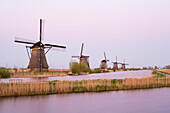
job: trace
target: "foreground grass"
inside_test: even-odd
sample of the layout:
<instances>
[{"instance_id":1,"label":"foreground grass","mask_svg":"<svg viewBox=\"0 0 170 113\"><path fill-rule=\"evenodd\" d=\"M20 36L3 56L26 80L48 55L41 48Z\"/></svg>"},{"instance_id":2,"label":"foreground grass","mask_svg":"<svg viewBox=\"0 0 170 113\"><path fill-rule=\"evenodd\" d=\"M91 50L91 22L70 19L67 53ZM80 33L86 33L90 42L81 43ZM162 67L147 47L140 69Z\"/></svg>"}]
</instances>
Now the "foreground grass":
<instances>
[{"instance_id":1,"label":"foreground grass","mask_svg":"<svg viewBox=\"0 0 170 113\"><path fill-rule=\"evenodd\" d=\"M97 80L93 80L73 81L58 81L46 82L48 81L40 82L27 82L21 83L23 82L17 83L0 83L0 97L13 96L17 96L36 95L45 95L49 94L66 93L86 92L96 92L105 91L124 90L144 89L151 88L166 87L170 87L170 78L144 78L142 79L123 79L115 80L117 79L109 80L103 80L101 79Z\"/></svg>"}]
</instances>

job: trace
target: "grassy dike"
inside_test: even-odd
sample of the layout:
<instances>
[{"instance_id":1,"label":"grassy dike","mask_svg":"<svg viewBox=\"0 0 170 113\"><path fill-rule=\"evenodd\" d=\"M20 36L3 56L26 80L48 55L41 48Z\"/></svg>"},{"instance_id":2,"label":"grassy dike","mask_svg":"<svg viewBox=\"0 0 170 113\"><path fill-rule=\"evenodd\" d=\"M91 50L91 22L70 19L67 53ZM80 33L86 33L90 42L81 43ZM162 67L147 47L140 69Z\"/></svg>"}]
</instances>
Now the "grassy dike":
<instances>
[{"instance_id":1,"label":"grassy dike","mask_svg":"<svg viewBox=\"0 0 170 113\"><path fill-rule=\"evenodd\" d=\"M100 79L96 80L92 80L74 81L53 81L49 82L45 81L39 82L33 82L7 83L0 83L0 97L17 96L39 95L44 95L62 93L68 93L87 92L98 92L105 91L124 90L144 89L152 88L165 87L170 87L170 78L160 77L155 78L147 77L149 78L135 79L121 79L115 80L117 79L109 80L104 80Z\"/></svg>"}]
</instances>

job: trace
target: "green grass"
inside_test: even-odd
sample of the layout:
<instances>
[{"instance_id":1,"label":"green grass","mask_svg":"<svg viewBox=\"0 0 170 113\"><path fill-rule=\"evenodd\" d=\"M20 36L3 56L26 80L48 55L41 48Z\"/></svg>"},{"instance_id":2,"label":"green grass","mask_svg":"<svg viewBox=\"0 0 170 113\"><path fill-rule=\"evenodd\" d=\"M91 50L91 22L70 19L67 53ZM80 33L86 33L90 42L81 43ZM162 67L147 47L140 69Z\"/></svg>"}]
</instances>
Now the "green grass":
<instances>
[{"instance_id":1,"label":"green grass","mask_svg":"<svg viewBox=\"0 0 170 113\"><path fill-rule=\"evenodd\" d=\"M101 73L103 71L101 69L97 69L97 68L93 70L92 73Z\"/></svg>"},{"instance_id":2,"label":"green grass","mask_svg":"<svg viewBox=\"0 0 170 113\"><path fill-rule=\"evenodd\" d=\"M159 72L170 75L170 73L165 72L161 71L159 71Z\"/></svg>"},{"instance_id":3,"label":"green grass","mask_svg":"<svg viewBox=\"0 0 170 113\"><path fill-rule=\"evenodd\" d=\"M137 68L128 68L128 70L141 70L143 69Z\"/></svg>"},{"instance_id":4,"label":"green grass","mask_svg":"<svg viewBox=\"0 0 170 113\"><path fill-rule=\"evenodd\" d=\"M152 74L158 75L153 77L155 78L160 77L167 77L163 74L158 73L156 70L153 70Z\"/></svg>"},{"instance_id":5,"label":"green grass","mask_svg":"<svg viewBox=\"0 0 170 113\"><path fill-rule=\"evenodd\" d=\"M10 74L11 74L9 70L9 69L2 67L0 67L0 78L10 78Z\"/></svg>"}]
</instances>

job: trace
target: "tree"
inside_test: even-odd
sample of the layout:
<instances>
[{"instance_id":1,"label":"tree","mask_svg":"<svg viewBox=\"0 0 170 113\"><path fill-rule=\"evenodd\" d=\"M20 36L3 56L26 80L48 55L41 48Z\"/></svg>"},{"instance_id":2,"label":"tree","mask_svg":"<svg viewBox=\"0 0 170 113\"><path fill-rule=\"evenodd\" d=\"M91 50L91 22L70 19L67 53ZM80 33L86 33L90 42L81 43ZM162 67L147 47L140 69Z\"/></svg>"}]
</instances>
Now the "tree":
<instances>
[{"instance_id":1,"label":"tree","mask_svg":"<svg viewBox=\"0 0 170 113\"><path fill-rule=\"evenodd\" d=\"M70 64L70 68L73 74L80 74L80 72L87 72L91 73L91 71L86 64L83 63L79 64L78 62L72 61L74 62L70 62L69 66Z\"/></svg>"}]
</instances>

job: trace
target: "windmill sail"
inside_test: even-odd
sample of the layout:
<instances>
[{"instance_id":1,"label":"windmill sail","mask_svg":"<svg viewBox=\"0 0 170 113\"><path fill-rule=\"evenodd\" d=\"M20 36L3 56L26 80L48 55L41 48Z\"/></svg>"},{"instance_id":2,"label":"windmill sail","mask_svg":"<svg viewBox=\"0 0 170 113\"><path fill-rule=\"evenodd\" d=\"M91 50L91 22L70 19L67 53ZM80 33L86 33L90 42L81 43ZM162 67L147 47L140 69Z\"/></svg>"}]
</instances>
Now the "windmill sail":
<instances>
[{"instance_id":1,"label":"windmill sail","mask_svg":"<svg viewBox=\"0 0 170 113\"><path fill-rule=\"evenodd\" d=\"M42 19L40 19L40 43L42 40Z\"/></svg>"},{"instance_id":2,"label":"windmill sail","mask_svg":"<svg viewBox=\"0 0 170 113\"><path fill-rule=\"evenodd\" d=\"M15 40L15 42L19 43L30 44L35 44L33 42L23 41L19 40Z\"/></svg>"},{"instance_id":3,"label":"windmill sail","mask_svg":"<svg viewBox=\"0 0 170 113\"><path fill-rule=\"evenodd\" d=\"M83 51L84 43L82 43L81 52L80 51L80 56L82 56Z\"/></svg>"},{"instance_id":4,"label":"windmill sail","mask_svg":"<svg viewBox=\"0 0 170 113\"><path fill-rule=\"evenodd\" d=\"M81 61L78 63L82 64L81 63L85 64L88 68L90 68L89 63L89 56L87 56L83 55L83 53L84 43L82 43L80 54L80 56L72 56L72 58L77 58Z\"/></svg>"},{"instance_id":5,"label":"windmill sail","mask_svg":"<svg viewBox=\"0 0 170 113\"><path fill-rule=\"evenodd\" d=\"M47 63L47 62L44 49L47 48L48 48L47 52L46 53L52 48L54 47L55 48L60 48L67 49L65 48L67 47L53 44L43 44L42 41L43 25L42 27L43 23L43 21L44 20L40 19L40 28L39 41L37 42L25 41L19 40L15 40L15 42L20 43L28 44L32 44L32 46L28 48L32 49L30 61L28 67L30 70L31 71L48 71L48 67L49 67Z\"/></svg>"},{"instance_id":6,"label":"windmill sail","mask_svg":"<svg viewBox=\"0 0 170 113\"><path fill-rule=\"evenodd\" d=\"M55 47L59 48L63 48L66 49L66 46L55 45L51 44L45 44L45 46Z\"/></svg>"}]
</instances>

